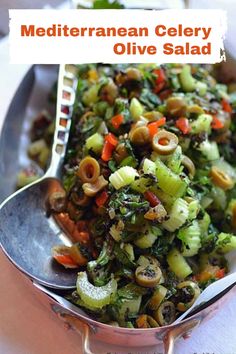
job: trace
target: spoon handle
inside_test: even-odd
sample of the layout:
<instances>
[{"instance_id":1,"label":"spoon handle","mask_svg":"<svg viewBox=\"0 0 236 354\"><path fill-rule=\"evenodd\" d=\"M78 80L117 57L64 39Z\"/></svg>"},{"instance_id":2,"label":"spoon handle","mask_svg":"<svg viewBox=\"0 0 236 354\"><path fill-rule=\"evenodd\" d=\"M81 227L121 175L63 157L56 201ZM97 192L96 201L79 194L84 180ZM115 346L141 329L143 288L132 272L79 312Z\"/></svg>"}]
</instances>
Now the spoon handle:
<instances>
[{"instance_id":1,"label":"spoon handle","mask_svg":"<svg viewBox=\"0 0 236 354\"><path fill-rule=\"evenodd\" d=\"M46 174L46 177L60 177L59 172L65 156L69 135L71 124L74 102L75 102L76 90L78 82L77 75L77 69L75 65L62 64L59 67L57 96L56 119L51 161L50 166Z\"/></svg>"}]
</instances>

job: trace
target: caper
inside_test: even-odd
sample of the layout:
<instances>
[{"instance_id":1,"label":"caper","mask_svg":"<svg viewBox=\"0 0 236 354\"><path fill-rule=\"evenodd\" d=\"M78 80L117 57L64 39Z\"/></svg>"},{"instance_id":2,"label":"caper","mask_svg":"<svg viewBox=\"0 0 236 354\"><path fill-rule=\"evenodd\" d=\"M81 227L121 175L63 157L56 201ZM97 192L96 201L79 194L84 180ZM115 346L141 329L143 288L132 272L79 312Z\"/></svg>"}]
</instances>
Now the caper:
<instances>
[{"instance_id":1,"label":"caper","mask_svg":"<svg viewBox=\"0 0 236 354\"><path fill-rule=\"evenodd\" d=\"M150 135L149 130L147 126L137 126L139 127L134 127L130 132L129 137L131 141L134 145L145 145L150 142Z\"/></svg>"},{"instance_id":2,"label":"caper","mask_svg":"<svg viewBox=\"0 0 236 354\"><path fill-rule=\"evenodd\" d=\"M182 290L184 295L185 296L186 296L188 300L185 302L182 301L177 304L177 309L182 312L186 311L187 309L191 307L197 298L200 294L200 289L197 284L191 281L186 281L182 282L177 285L177 289ZM188 292L190 295L191 299L189 300Z\"/></svg>"},{"instance_id":3,"label":"caper","mask_svg":"<svg viewBox=\"0 0 236 354\"><path fill-rule=\"evenodd\" d=\"M145 287L153 288L154 287L158 284L162 276L162 273L160 268L150 264L146 266L140 266L136 269L135 274L135 278L137 283L142 286Z\"/></svg>"},{"instance_id":4,"label":"caper","mask_svg":"<svg viewBox=\"0 0 236 354\"><path fill-rule=\"evenodd\" d=\"M153 138L152 143L153 150L159 153L159 154L166 155L170 154L174 152L178 145L178 137L174 134L165 130L161 130L155 134Z\"/></svg>"},{"instance_id":5,"label":"caper","mask_svg":"<svg viewBox=\"0 0 236 354\"><path fill-rule=\"evenodd\" d=\"M106 186L108 185L108 181L104 179L104 177L103 176L99 176L97 180L93 183L84 183L82 186L83 189L86 196L92 197L94 196L101 190Z\"/></svg>"},{"instance_id":6,"label":"caper","mask_svg":"<svg viewBox=\"0 0 236 354\"><path fill-rule=\"evenodd\" d=\"M189 173L189 177L192 179L195 175L196 171L195 166L193 162L190 158L185 155L183 155L182 159L182 163L187 169Z\"/></svg>"},{"instance_id":7,"label":"caper","mask_svg":"<svg viewBox=\"0 0 236 354\"><path fill-rule=\"evenodd\" d=\"M159 327L159 325L156 320L152 317L148 315L144 314L141 315L137 317L136 322L138 328L152 328Z\"/></svg>"},{"instance_id":8,"label":"caper","mask_svg":"<svg viewBox=\"0 0 236 354\"><path fill-rule=\"evenodd\" d=\"M213 183L224 190L228 190L233 188L234 184L234 182L230 176L228 174L217 167L215 166L213 166L210 171L210 176L212 179Z\"/></svg>"},{"instance_id":9,"label":"caper","mask_svg":"<svg viewBox=\"0 0 236 354\"><path fill-rule=\"evenodd\" d=\"M171 115L175 117L180 117L185 115L186 113L187 104L185 98L181 96L175 96L167 99L166 104L167 108L167 112Z\"/></svg>"},{"instance_id":10,"label":"caper","mask_svg":"<svg viewBox=\"0 0 236 354\"><path fill-rule=\"evenodd\" d=\"M125 143L119 143L116 148L114 154L114 158L118 164L119 163L124 159L124 158L128 156L128 153L126 148Z\"/></svg>"},{"instance_id":11,"label":"caper","mask_svg":"<svg viewBox=\"0 0 236 354\"><path fill-rule=\"evenodd\" d=\"M168 325L174 322L174 321L176 317L175 305L170 301L164 301L154 313L153 316L155 319L161 326Z\"/></svg>"},{"instance_id":12,"label":"caper","mask_svg":"<svg viewBox=\"0 0 236 354\"><path fill-rule=\"evenodd\" d=\"M100 174L100 168L99 164L96 159L95 159L90 156L87 156L81 160L77 173L77 174L80 178L82 182L87 183L91 183L95 182L98 178Z\"/></svg>"},{"instance_id":13,"label":"caper","mask_svg":"<svg viewBox=\"0 0 236 354\"><path fill-rule=\"evenodd\" d=\"M167 289L163 286L162 285L158 285L157 289L154 292L151 298L148 303L148 307L153 311L158 309L160 305L163 301L164 300L167 293Z\"/></svg>"}]
</instances>

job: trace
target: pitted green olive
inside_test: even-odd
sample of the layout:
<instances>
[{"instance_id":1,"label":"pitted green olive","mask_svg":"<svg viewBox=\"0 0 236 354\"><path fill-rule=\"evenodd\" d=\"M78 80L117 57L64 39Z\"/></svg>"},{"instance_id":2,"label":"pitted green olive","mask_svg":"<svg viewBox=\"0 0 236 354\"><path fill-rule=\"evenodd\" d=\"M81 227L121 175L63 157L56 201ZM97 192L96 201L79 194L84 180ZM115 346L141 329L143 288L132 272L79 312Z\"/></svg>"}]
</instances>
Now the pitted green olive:
<instances>
[{"instance_id":1,"label":"pitted green olive","mask_svg":"<svg viewBox=\"0 0 236 354\"><path fill-rule=\"evenodd\" d=\"M146 266L140 266L136 269L135 273L135 277L136 281L140 286L152 288L156 286L159 282L162 276L162 273L160 268L150 264Z\"/></svg>"},{"instance_id":2,"label":"pitted green olive","mask_svg":"<svg viewBox=\"0 0 236 354\"><path fill-rule=\"evenodd\" d=\"M174 134L165 130L161 130L155 134L153 138L152 143L153 150L159 153L159 154L166 155L170 154L174 152L178 145L178 137Z\"/></svg>"}]
</instances>

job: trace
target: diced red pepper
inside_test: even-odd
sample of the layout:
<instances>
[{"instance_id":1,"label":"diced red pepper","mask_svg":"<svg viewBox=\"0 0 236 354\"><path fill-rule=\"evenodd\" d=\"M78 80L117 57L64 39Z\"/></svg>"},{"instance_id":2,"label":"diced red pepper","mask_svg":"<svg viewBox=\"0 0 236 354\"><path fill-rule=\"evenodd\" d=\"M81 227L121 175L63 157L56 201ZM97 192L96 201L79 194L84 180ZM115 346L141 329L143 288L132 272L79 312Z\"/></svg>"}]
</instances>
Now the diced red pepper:
<instances>
[{"instance_id":1,"label":"diced red pepper","mask_svg":"<svg viewBox=\"0 0 236 354\"><path fill-rule=\"evenodd\" d=\"M172 94L172 90L170 89L167 89L163 90L163 91L159 93L159 97L162 101L166 99Z\"/></svg>"},{"instance_id":2,"label":"diced red pepper","mask_svg":"<svg viewBox=\"0 0 236 354\"><path fill-rule=\"evenodd\" d=\"M118 144L118 140L115 136L114 134L110 133L109 133L105 136L105 140L109 142L111 145L116 146Z\"/></svg>"},{"instance_id":3,"label":"diced red pepper","mask_svg":"<svg viewBox=\"0 0 236 354\"><path fill-rule=\"evenodd\" d=\"M221 104L222 108L225 112L232 113L232 108L229 102L230 101L225 100L227 99L222 99Z\"/></svg>"},{"instance_id":4,"label":"diced red pepper","mask_svg":"<svg viewBox=\"0 0 236 354\"><path fill-rule=\"evenodd\" d=\"M189 133L191 131L191 127L189 123L189 120L188 119L184 117L179 117L181 118L177 119L175 124L176 126L184 135Z\"/></svg>"},{"instance_id":5,"label":"diced red pepper","mask_svg":"<svg viewBox=\"0 0 236 354\"><path fill-rule=\"evenodd\" d=\"M73 260L71 256L67 255L54 255L53 258L59 263L65 266L72 267L76 267L78 266L76 262Z\"/></svg>"},{"instance_id":6,"label":"diced red pepper","mask_svg":"<svg viewBox=\"0 0 236 354\"><path fill-rule=\"evenodd\" d=\"M219 279L223 278L225 275L225 268L222 268L218 270L215 275L216 275L216 278Z\"/></svg>"},{"instance_id":7,"label":"diced red pepper","mask_svg":"<svg viewBox=\"0 0 236 354\"><path fill-rule=\"evenodd\" d=\"M144 194L145 199L149 202L151 207L154 207L158 205L159 203L160 205L160 201L156 195L150 191L146 191Z\"/></svg>"},{"instance_id":8,"label":"diced red pepper","mask_svg":"<svg viewBox=\"0 0 236 354\"><path fill-rule=\"evenodd\" d=\"M166 123L166 119L167 118L163 117L158 120L154 122L149 123L148 126L149 132L151 137L153 137L157 132L159 127L164 125Z\"/></svg>"},{"instance_id":9,"label":"diced red pepper","mask_svg":"<svg viewBox=\"0 0 236 354\"><path fill-rule=\"evenodd\" d=\"M109 196L107 192L108 191L103 190L105 191L103 191L99 194L96 197L95 201L98 207L100 207L104 205L105 205L105 204L107 201Z\"/></svg>"},{"instance_id":10,"label":"diced red pepper","mask_svg":"<svg viewBox=\"0 0 236 354\"><path fill-rule=\"evenodd\" d=\"M111 122L112 126L116 129L119 129L120 125L124 122L124 116L121 114L117 114L119 115L114 116L111 118Z\"/></svg>"},{"instance_id":11,"label":"diced red pepper","mask_svg":"<svg viewBox=\"0 0 236 354\"><path fill-rule=\"evenodd\" d=\"M224 124L216 117L218 116L213 115L212 117L213 119L211 123L211 127L216 130L220 129L224 127Z\"/></svg>"},{"instance_id":12,"label":"diced red pepper","mask_svg":"<svg viewBox=\"0 0 236 354\"><path fill-rule=\"evenodd\" d=\"M160 69L156 69L152 72L158 77L156 77L154 91L155 93L159 93L164 87L166 82L166 78L165 73L163 69L159 68Z\"/></svg>"}]
</instances>

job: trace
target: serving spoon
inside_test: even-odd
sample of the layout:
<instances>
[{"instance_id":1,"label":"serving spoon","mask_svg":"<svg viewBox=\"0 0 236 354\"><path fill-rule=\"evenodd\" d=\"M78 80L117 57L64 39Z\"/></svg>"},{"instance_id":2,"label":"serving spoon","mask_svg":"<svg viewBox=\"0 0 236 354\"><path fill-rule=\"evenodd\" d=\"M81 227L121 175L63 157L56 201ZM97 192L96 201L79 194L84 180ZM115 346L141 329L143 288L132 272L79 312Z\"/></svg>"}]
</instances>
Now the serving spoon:
<instances>
[{"instance_id":1,"label":"serving spoon","mask_svg":"<svg viewBox=\"0 0 236 354\"><path fill-rule=\"evenodd\" d=\"M52 259L51 250L54 245L63 244L68 246L72 244L70 239L57 224L53 216L47 216L47 210L46 206L50 193L59 192L63 189L60 181L63 162L65 156L71 123L72 112L75 99L75 94L78 81L77 78L75 65L60 65L59 69L57 99L56 118L56 124L53 143L51 163L45 175L40 179L16 192L6 199L0 206L0 243L4 252L16 267L33 279L39 283L51 288L62 289L71 289L75 287L76 279L76 270L67 270L60 266Z\"/></svg>"}]
</instances>

